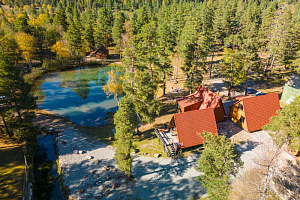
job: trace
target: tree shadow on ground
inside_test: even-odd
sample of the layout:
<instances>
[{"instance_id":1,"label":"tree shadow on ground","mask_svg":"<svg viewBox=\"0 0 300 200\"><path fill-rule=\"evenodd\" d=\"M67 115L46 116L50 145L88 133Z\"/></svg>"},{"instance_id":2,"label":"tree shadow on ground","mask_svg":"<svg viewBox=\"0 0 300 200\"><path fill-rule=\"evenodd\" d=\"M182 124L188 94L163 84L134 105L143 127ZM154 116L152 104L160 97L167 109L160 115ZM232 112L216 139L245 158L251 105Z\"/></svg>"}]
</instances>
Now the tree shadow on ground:
<instances>
[{"instance_id":1,"label":"tree shadow on ground","mask_svg":"<svg viewBox=\"0 0 300 200\"><path fill-rule=\"evenodd\" d=\"M236 146L237 150L242 154L245 152L250 151L259 145L259 142L252 141L248 140L249 141L243 142L241 143Z\"/></svg>"}]
</instances>

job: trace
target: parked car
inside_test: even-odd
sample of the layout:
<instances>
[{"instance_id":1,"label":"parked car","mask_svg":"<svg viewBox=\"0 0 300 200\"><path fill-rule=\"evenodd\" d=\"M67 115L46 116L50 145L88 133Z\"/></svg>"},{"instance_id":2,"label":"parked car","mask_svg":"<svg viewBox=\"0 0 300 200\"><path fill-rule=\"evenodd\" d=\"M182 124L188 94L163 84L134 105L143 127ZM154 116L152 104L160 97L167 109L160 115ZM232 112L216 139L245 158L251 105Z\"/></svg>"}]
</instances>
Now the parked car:
<instances>
[{"instance_id":1,"label":"parked car","mask_svg":"<svg viewBox=\"0 0 300 200\"><path fill-rule=\"evenodd\" d=\"M249 87L247 89L247 94L252 94L253 93L253 89Z\"/></svg>"}]
</instances>

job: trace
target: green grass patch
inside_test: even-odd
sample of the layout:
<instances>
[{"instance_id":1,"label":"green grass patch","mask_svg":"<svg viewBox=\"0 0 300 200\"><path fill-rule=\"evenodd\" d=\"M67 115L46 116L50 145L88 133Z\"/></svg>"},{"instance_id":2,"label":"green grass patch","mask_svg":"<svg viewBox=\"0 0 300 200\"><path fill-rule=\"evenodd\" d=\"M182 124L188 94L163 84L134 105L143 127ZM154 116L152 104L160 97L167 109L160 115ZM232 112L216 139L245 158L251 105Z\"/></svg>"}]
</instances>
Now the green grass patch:
<instances>
[{"instance_id":1,"label":"green grass patch","mask_svg":"<svg viewBox=\"0 0 300 200\"><path fill-rule=\"evenodd\" d=\"M92 137L96 138L96 139L109 145L113 145L114 140L110 140L110 137L114 138L113 137L113 132L114 126L112 123L108 123L110 124L101 125L97 127L84 127L78 126L77 129L82 132Z\"/></svg>"},{"instance_id":2,"label":"green grass patch","mask_svg":"<svg viewBox=\"0 0 300 200\"><path fill-rule=\"evenodd\" d=\"M25 166L24 159L23 148L24 150L24 143L15 143L11 141L4 139L0 137L0 194L0 199L5 200L22 199L22 194L24 179Z\"/></svg>"}]
</instances>

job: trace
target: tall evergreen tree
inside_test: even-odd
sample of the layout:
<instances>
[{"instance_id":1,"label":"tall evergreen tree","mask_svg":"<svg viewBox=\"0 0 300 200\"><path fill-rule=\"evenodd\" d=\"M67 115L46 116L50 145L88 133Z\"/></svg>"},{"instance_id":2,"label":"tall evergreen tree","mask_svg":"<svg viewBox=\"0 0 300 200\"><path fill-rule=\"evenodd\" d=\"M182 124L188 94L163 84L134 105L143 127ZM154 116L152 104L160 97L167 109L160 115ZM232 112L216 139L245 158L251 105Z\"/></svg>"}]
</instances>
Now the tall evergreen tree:
<instances>
[{"instance_id":1,"label":"tall evergreen tree","mask_svg":"<svg viewBox=\"0 0 300 200\"><path fill-rule=\"evenodd\" d=\"M216 136L211 133L205 133L200 136L206 140L203 145L204 149L197 163L198 163L197 170L204 174L196 178L197 180L202 183L208 194L208 198L212 200L216 199L223 200L227 200L230 191L229 180L229 176L237 173L238 169L242 164L239 153L235 149L235 145L230 142L232 141L224 136Z\"/></svg>"},{"instance_id":2,"label":"tall evergreen tree","mask_svg":"<svg viewBox=\"0 0 300 200\"><path fill-rule=\"evenodd\" d=\"M114 121L116 132L115 136L117 140L116 146L117 148L115 154L115 160L118 165L118 168L125 173L128 177L131 176L132 170L132 165L131 167L132 159L130 155L132 148L133 148L132 141L133 132L138 123L133 102L133 99L130 98L125 96L120 100L119 104L119 108L115 115L114 116Z\"/></svg>"},{"instance_id":3,"label":"tall evergreen tree","mask_svg":"<svg viewBox=\"0 0 300 200\"><path fill-rule=\"evenodd\" d=\"M122 39L122 33L123 35L125 33L125 29L124 25L125 21L125 17L123 13L124 12L118 12L116 15L114 22L114 24L112 30L112 40L113 38L115 45L116 43L116 48L118 52L119 54L120 52L120 59L121 57Z\"/></svg>"}]
</instances>

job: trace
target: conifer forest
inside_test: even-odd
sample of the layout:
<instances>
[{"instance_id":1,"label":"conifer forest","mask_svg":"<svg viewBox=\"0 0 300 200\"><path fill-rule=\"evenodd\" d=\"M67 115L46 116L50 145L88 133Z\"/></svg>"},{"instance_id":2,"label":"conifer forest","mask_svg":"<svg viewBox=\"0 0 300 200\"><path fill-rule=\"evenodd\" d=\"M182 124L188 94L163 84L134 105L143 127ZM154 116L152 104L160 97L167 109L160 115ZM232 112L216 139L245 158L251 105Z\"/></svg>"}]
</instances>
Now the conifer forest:
<instances>
[{"instance_id":1,"label":"conifer forest","mask_svg":"<svg viewBox=\"0 0 300 200\"><path fill-rule=\"evenodd\" d=\"M140 133L139 126L156 123L161 113L168 112L166 104L161 100L168 97L171 83L180 83L185 95L189 95L196 91L199 85L203 85L215 77L222 79L226 92L222 99L233 100L237 91L246 96L253 83L264 89L278 88L273 91L281 93L280 89L292 74L300 74L300 1L296 0L58 0L0 0L0 148L2 140L26 142L26 151L29 168L33 169L37 137L44 130L36 126L37 108L37 96L38 80L43 79L45 74L52 72L66 71L87 66L98 67L116 63L116 69L109 71L106 84L101 87L107 96L112 96L117 102L117 110L113 112L109 130L114 129L114 137L111 132L106 142L116 148L114 159L119 169L128 180L132 180L133 163L132 150L137 148L140 141L131 133ZM289 195L278 195L280 189L272 192L272 187L285 187L285 183L279 181L290 179L290 199L299 198L299 170L296 174L297 180L290 173L284 178L265 176L259 184L260 194L241 198L233 198L231 189L229 176L237 173L238 167L243 165L233 143L224 136L217 138L209 133L207 143L204 143L203 157L199 159L198 171L208 173L195 179L202 183L208 195L207 199L241 199L245 198L260 199L283 199ZM278 147L285 144L300 155L300 133L299 98L295 98L290 105L280 104L281 108L276 117L272 117L269 124L262 129L272 132L271 136ZM110 53L99 63L86 60L93 54L102 49ZM210 156L218 155L222 158L222 152L228 152L228 163L222 165L217 158L214 165ZM90 91L84 81L78 84L87 90L74 92L83 94L83 100L88 96ZM71 80L61 87L72 88L75 83ZM222 170L225 165L229 168L223 173L210 170L216 168ZM265 168L263 174L272 174L274 171ZM225 147L220 150L214 143L219 143ZM0 187L0 196L8 192ZM275 184L271 186L267 185L271 179ZM213 153L207 150L216 148ZM265 165L272 166L272 162Z\"/></svg>"}]
</instances>

